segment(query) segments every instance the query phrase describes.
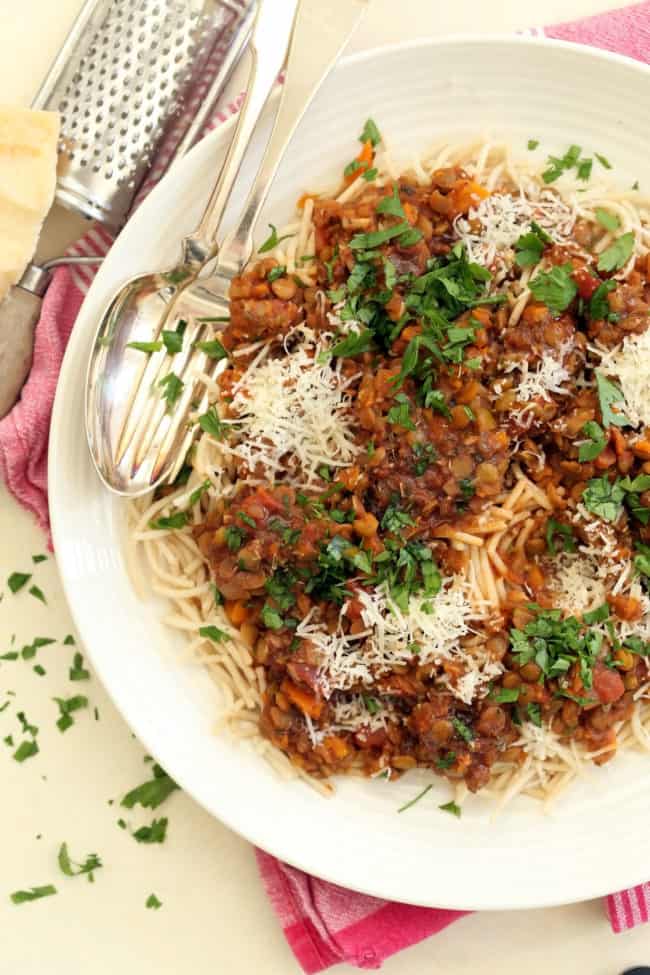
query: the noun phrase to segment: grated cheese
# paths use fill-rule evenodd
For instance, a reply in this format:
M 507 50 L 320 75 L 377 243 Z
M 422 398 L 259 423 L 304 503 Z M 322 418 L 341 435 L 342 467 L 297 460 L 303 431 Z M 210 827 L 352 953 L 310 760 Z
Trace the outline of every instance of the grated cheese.
M 286 356 L 279 358 L 257 357 L 237 384 L 231 408 L 237 416 L 238 442 L 226 450 L 244 462 L 252 472 L 261 467 L 266 477 L 273 480 L 281 473 L 293 483 L 309 486 L 315 481 L 319 466 L 344 467 L 350 464 L 358 451 L 350 426 L 349 401 L 346 390 L 355 377 L 344 378 L 339 360 L 334 365 L 327 355 L 329 335 L 316 336 L 312 330 L 301 325 L 285 338 Z
M 530 372 L 529 362 L 525 359 L 510 364 L 510 369 L 517 368 L 521 369 L 521 379 L 516 389 L 517 398 L 520 402 L 527 403 L 539 397 L 549 402 L 551 393 L 567 396 L 568 392 L 561 385 L 570 379 L 570 375 L 564 364 L 571 347 L 571 343 L 564 343 L 558 351 L 559 358 L 547 353 L 541 358 L 538 368 Z
M 599 370 L 606 376 L 618 378 L 625 403 L 625 414 L 633 427 L 637 427 L 641 425 L 650 426 L 650 329 L 639 335 L 625 337 L 621 346 L 609 352 L 598 351 L 602 358 Z
M 520 195 L 494 193 L 484 199 L 465 216 L 456 217 L 454 228 L 459 238 L 465 245 L 469 260 L 492 269 L 496 263 L 512 264 L 514 257 L 514 246 L 521 235 L 530 230 L 531 222 L 535 221 L 557 241 L 565 241 L 571 233 L 575 220 L 575 211 L 551 190 L 542 190 L 536 194 L 536 188 L 531 187 L 528 196 L 522 191 Z
M 562 553 L 554 560 L 554 575 L 550 581 L 550 586 L 555 596 L 558 607 L 571 614 L 578 615 L 591 611 L 604 603 L 606 598 L 606 588 L 602 570 L 608 567 L 590 556 L 578 553 Z
M 461 639 L 471 632 L 469 623 L 474 613 L 469 603 L 465 585 L 454 579 L 447 579 L 438 594 L 432 597 L 414 596 L 409 600 L 408 611 L 404 614 L 393 602 L 383 585 L 369 592 L 360 592 L 358 598 L 362 605 L 361 617 L 365 628 L 359 633 L 345 635 L 341 626 L 332 634 L 313 619 L 314 611 L 300 623 L 296 631 L 297 636 L 310 640 L 321 655 L 319 678 L 323 694 L 329 698 L 334 691 L 372 685 L 377 678 L 390 672 L 397 666 L 411 663 L 415 660 L 426 666 L 453 660 L 458 666 L 458 673 L 453 678 L 446 674 L 441 678 L 453 694 L 468 704 L 487 687 L 488 682 L 502 672 L 502 667 L 480 648 L 471 650 L 462 646 Z

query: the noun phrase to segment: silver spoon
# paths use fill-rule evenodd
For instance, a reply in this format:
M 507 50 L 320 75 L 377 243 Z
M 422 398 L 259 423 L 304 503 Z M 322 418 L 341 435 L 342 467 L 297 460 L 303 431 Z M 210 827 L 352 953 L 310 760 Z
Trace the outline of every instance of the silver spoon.
M 271 3 L 265 0 L 253 30 L 254 67 L 248 94 L 225 164 L 198 230 L 183 241 L 183 262 L 173 269 L 132 279 L 113 299 L 101 321 L 89 362 L 86 396 L 86 429 L 92 458 L 104 484 L 117 494 L 135 497 L 174 477 L 196 432 L 188 424 L 190 411 L 207 409 L 207 390 L 196 374 L 212 375 L 217 363 L 194 345 L 213 333 L 205 319 L 227 317 L 231 279 L 241 272 L 253 253 L 253 231 L 280 162 L 296 126 L 345 45 L 367 5 L 367 0 L 302 0 L 292 36 L 285 81 L 274 128 L 239 222 L 218 247 L 214 239 L 246 148 L 273 81 L 281 67 L 291 31 L 290 7 L 295 10 L 294 0 Z M 182 321 L 184 325 L 181 350 L 170 356 L 164 346 L 147 355 L 126 348 L 133 341 L 158 342 L 162 332 L 174 332 Z M 199 273 L 217 253 L 217 262 L 209 277 L 198 278 Z

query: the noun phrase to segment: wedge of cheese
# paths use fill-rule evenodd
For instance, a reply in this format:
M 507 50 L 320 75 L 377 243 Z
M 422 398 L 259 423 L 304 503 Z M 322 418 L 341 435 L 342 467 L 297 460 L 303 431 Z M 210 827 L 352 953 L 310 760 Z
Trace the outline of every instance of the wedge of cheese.
M 57 146 L 59 134 L 59 114 L 0 105 L 0 302 L 12 285 L 17 282 L 34 253 L 42 225 L 52 203 L 56 184 Z

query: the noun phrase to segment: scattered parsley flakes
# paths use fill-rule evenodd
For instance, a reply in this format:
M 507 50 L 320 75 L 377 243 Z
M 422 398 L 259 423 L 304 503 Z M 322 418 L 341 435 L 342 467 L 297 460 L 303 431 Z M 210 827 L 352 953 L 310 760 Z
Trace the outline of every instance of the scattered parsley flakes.
M 42 886 L 32 887 L 28 890 L 19 890 L 10 894 L 10 899 L 13 904 L 20 904 L 29 902 L 54 895 L 58 893 L 57 889 L 52 884 Z
M 520 688 L 509 688 L 499 687 L 492 690 L 489 695 L 490 702 L 491 701 L 498 704 L 507 703 L 512 703 L 517 701 L 520 693 Z
M 229 635 L 224 631 L 213 625 L 199 627 L 199 635 L 213 641 L 213 642 L 220 643 L 229 639 Z
M 84 668 L 84 661 L 81 653 L 77 652 L 74 656 L 72 665 L 69 669 L 69 679 L 72 681 L 90 680 L 90 672 Z
M 81 695 L 77 695 L 66 699 L 56 697 L 52 699 L 57 703 L 59 709 L 60 715 L 56 722 L 57 726 L 62 733 L 66 731 L 74 723 L 73 712 L 86 708 L 89 702 L 87 697 Z
M 582 500 L 589 511 L 607 521 L 615 522 L 620 515 L 625 492 L 618 482 L 610 483 L 606 474 L 601 477 L 589 480 L 582 496 Z
M 170 516 L 164 516 L 149 522 L 149 528 L 157 530 L 177 530 L 183 528 L 188 522 L 188 517 L 187 512 L 177 512 Z
M 589 307 L 589 316 L 592 321 L 596 321 L 606 319 L 610 313 L 610 307 L 607 297 L 608 293 L 616 288 L 616 281 L 612 280 L 608 280 L 602 282 L 595 290 L 590 300 Z
M 362 143 L 369 141 L 372 143 L 373 148 L 382 142 L 382 136 L 375 122 L 372 118 L 368 118 L 365 123 L 362 131 L 359 137 L 359 141 Z
M 549 553 L 554 557 L 557 553 L 555 539 L 558 535 L 561 539 L 564 552 L 576 552 L 576 546 L 573 537 L 572 526 L 561 523 L 552 517 L 548 519 L 546 527 L 546 542 Z
M 37 554 L 32 556 L 32 561 L 34 564 L 38 564 L 47 560 L 48 556 L 44 554 Z
M 47 675 L 46 674 L 46 672 L 42 665 L 38 664 L 34 665 L 33 669 L 35 673 L 41 676 Z
M 608 231 L 612 232 L 620 228 L 620 220 L 618 216 L 598 206 L 595 210 L 595 215 L 598 222 Z
M 30 741 L 24 740 L 17 748 L 13 755 L 14 760 L 21 763 L 31 757 L 35 756 L 39 751 L 38 743 L 34 740 Z
M 31 574 L 17 572 L 13 572 L 7 579 L 7 584 L 11 592 L 14 594 L 20 591 L 27 583 L 31 578 Z
M 84 862 L 80 863 L 71 860 L 68 850 L 67 843 L 63 842 L 60 846 L 57 859 L 59 867 L 63 874 L 69 877 L 87 874 L 89 882 L 94 882 L 94 871 L 103 866 L 101 859 L 97 854 L 93 853 L 88 854 Z
M 554 313 L 559 314 L 567 308 L 577 295 L 577 285 L 572 276 L 574 269 L 571 263 L 560 266 L 555 266 L 548 272 L 540 271 L 530 283 L 529 287 L 535 299 L 547 305 Z
M 393 183 L 393 192 L 383 197 L 378 204 L 375 211 L 380 214 L 389 215 L 405 220 L 406 218 L 405 213 L 399 195 L 397 182 Z
M 127 348 L 131 348 L 138 351 L 148 354 L 161 350 L 163 347 L 162 341 L 134 341 L 127 344 Z
M 600 408 L 602 416 L 603 424 L 606 428 L 611 425 L 620 427 L 629 425 L 629 421 L 625 415 L 612 410 L 612 405 L 624 403 L 624 399 L 623 394 L 619 387 L 597 370 L 595 374 Z
M 400 813 L 410 808 L 418 802 L 422 798 L 433 788 L 432 784 L 429 784 L 416 796 L 414 798 L 407 802 L 399 808 L 398 808 L 397 812 Z
M 595 157 L 605 169 L 610 170 L 613 168 L 612 165 L 607 158 L 597 152 L 593 154 Z
M 210 358 L 214 359 L 218 361 L 225 358 L 228 358 L 228 352 L 218 339 L 196 342 L 195 347 L 206 354 Z
M 622 269 L 628 261 L 633 253 L 635 242 L 635 233 L 631 231 L 622 235 L 615 240 L 613 244 L 600 254 L 597 266 L 598 270 L 607 273 L 613 272 Z
M 45 604 L 47 603 L 45 596 L 42 590 L 36 585 L 32 585 L 29 590 L 29 594 L 38 599 Z
M 132 835 L 137 842 L 149 844 L 156 843 L 162 843 L 165 839 L 168 822 L 168 818 L 155 819 L 154 817 L 150 826 L 143 826 L 136 830 Z
M 182 348 L 184 332 L 186 331 L 187 322 L 181 319 L 178 323 L 176 330 L 162 330 L 162 339 L 166 349 L 167 353 L 171 356 L 181 352 Z
M 530 152 L 531 151 L 535 150 L 539 145 L 539 140 L 535 139 L 529 139 L 527 143 L 527 148 Z
M 227 432 L 227 426 L 221 420 L 215 406 L 211 406 L 207 411 L 198 418 L 199 425 L 203 431 L 218 440 L 222 440 Z
M 180 788 L 163 769 L 155 762 L 153 768 L 153 778 L 135 788 L 125 795 L 121 801 L 121 805 L 127 808 L 132 808 L 137 804 L 147 808 L 155 809 L 174 791 Z
M 158 382 L 158 386 L 162 388 L 162 398 L 166 401 L 168 411 L 172 408 L 180 397 L 184 388 L 184 383 L 175 373 L 170 372 Z
M 147 899 L 145 905 L 147 909 L 151 909 L 158 910 L 162 905 L 162 903 L 157 897 L 154 893 L 151 893 Z
M 474 734 L 470 727 L 457 717 L 453 717 L 452 720 L 452 724 L 458 736 L 467 742 L 474 740 Z
M 63 642 L 63 645 L 74 645 L 77 643 L 76 642 L 73 635 L 71 634 L 67 634 Z
M 258 249 L 258 253 L 265 253 L 274 249 L 283 240 L 295 235 L 292 234 L 287 234 L 278 238 L 277 229 L 273 224 L 268 224 L 271 230 L 271 234 L 269 236 Z
M 579 449 L 578 458 L 580 463 L 588 462 L 596 459 L 606 447 L 608 441 L 605 432 L 597 422 L 593 421 L 589 421 L 583 425 L 582 431 L 589 439 L 579 445 Z
M 540 705 L 531 701 L 527 706 L 527 715 L 529 720 L 538 727 L 542 727 L 541 712 Z
M 461 809 L 455 801 L 450 801 L 437 807 L 442 811 L 444 811 L 453 815 L 460 819 L 461 815 Z
M 21 657 L 25 660 L 32 659 L 40 648 L 56 643 L 53 638 L 36 637 L 32 643 L 32 644 L 23 646 L 20 652 Z

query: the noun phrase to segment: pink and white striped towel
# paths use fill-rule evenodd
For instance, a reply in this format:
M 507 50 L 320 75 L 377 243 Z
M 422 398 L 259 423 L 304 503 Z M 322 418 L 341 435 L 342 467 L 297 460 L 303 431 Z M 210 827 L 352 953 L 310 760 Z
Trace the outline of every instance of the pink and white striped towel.
M 303 873 L 262 852 L 256 851 L 261 877 L 290 946 L 305 973 L 315 973 L 343 961 L 360 968 L 378 968 L 387 957 L 442 930 L 467 912 L 423 908 L 390 902 L 349 891 Z M 58 270 L 49 289 L 37 329 L 34 365 L 18 405 L 0 423 L 0 472 L 14 496 L 35 515 L 45 531 L 49 528 L 47 504 L 47 442 L 54 391 L 65 347 L 77 313 L 94 273 L 88 269 L 67 270 Z M 531 33 L 592 45 L 650 62 L 650 0 L 646 2 L 572 23 L 534 29 Z M 647 921 L 650 915 L 650 882 L 606 897 L 606 909 L 613 931 L 618 933 Z M 106 253 L 113 240 L 100 229 L 93 229 L 70 252 L 75 253 Z M 181 127 L 169 137 L 138 200 L 142 198 L 163 171 Z M 234 103 L 212 120 L 210 128 L 238 110 Z

